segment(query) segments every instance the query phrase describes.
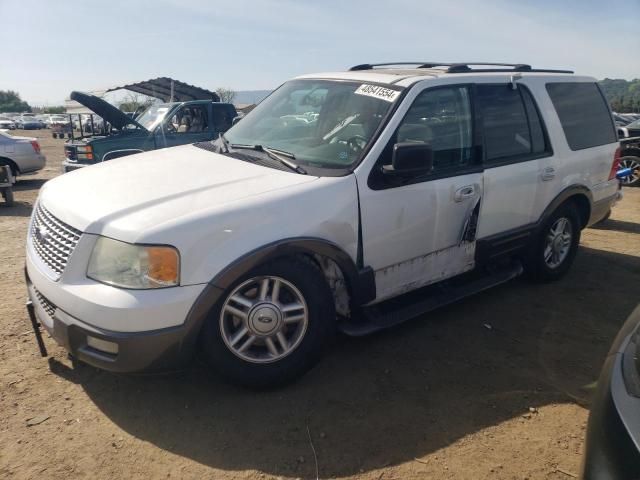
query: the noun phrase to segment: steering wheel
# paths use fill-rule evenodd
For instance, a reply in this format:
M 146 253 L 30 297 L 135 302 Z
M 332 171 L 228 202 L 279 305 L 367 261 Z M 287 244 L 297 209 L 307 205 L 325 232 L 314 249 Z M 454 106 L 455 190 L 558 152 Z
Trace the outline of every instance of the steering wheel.
M 350 137 L 347 141 L 347 145 L 351 153 L 356 154 L 360 153 L 365 147 L 368 142 L 368 139 L 361 135 L 357 135 Z
M 165 129 L 166 133 L 177 133 L 177 130 L 173 123 L 174 122 L 168 121 L 165 125 Z

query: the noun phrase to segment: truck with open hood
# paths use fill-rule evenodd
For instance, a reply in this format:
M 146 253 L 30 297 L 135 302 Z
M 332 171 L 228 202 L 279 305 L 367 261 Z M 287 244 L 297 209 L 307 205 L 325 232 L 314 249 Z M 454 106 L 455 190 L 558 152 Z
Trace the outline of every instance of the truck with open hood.
M 215 139 L 229 128 L 237 114 L 234 105 L 210 100 L 201 100 L 161 103 L 154 103 L 135 118 L 136 119 L 95 95 L 74 91 L 70 97 L 95 113 L 107 123 L 108 127 L 97 133 L 93 129 L 90 134 L 71 139 L 64 145 L 65 157 L 62 170 L 66 172 L 108 160 L 146 151 Z

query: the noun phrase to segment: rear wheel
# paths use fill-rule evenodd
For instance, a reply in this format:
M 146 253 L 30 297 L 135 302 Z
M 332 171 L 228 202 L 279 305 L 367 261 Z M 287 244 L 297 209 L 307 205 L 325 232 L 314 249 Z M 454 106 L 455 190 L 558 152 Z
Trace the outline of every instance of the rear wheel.
M 621 181 L 623 185 L 630 186 L 635 186 L 640 185 L 640 157 L 632 156 L 625 156 L 620 159 L 620 168 L 629 168 L 632 170 L 632 174 L 630 176 L 622 178 Z
M 581 228 L 578 213 L 572 203 L 564 205 L 557 209 L 543 225 L 528 256 L 525 261 L 525 271 L 532 280 L 540 282 L 545 282 L 557 280 L 566 274 L 571 266 L 576 255 L 581 233 Z
M 335 312 L 332 294 L 320 270 L 311 264 L 299 259 L 281 259 L 262 265 L 240 279 L 224 294 L 207 321 L 203 333 L 203 348 L 209 364 L 222 375 L 234 383 L 254 388 L 274 387 L 291 381 L 302 375 L 319 360 L 324 346 L 335 328 Z

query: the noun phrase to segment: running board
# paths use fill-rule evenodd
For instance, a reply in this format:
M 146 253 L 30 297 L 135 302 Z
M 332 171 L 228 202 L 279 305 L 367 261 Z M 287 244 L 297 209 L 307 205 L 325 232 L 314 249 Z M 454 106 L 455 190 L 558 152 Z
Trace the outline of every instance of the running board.
M 344 334 L 351 336 L 362 336 L 395 326 L 416 317 L 474 294 L 506 282 L 520 275 L 523 271 L 522 265 L 517 262 L 459 285 L 452 285 L 445 282 L 420 289 L 370 307 L 364 307 L 361 318 L 355 321 L 342 322 L 338 327 Z

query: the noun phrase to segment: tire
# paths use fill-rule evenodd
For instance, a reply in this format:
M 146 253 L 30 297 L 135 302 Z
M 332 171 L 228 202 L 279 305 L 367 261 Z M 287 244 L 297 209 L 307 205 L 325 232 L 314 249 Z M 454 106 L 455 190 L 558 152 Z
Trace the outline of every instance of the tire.
M 261 265 L 239 279 L 226 291 L 212 311 L 204 326 L 201 338 L 201 345 L 207 361 L 212 368 L 232 383 L 251 388 L 260 389 L 277 387 L 300 377 L 319 361 L 324 347 L 335 330 L 336 315 L 332 294 L 320 270 L 312 264 L 296 258 L 278 259 Z M 272 297 L 276 283 L 279 284 L 276 302 Z M 282 306 L 289 307 L 289 311 L 281 311 Z M 243 316 L 235 315 L 239 309 Z M 265 278 L 268 286 L 264 290 Z M 243 336 L 241 330 L 247 331 Z
M 581 226 L 577 210 L 573 203 L 566 203 L 558 208 L 543 225 L 534 241 L 531 249 L 524 262 L 525 272 L 530 279 L 536 282 L 548 282 L 560 279 L 567 273 L 573 262 L 578 248 L 581 232 Z M 564 227 L 563 232 L 560 239 L 555 235 L 560 227 Z M 569 232 L 569 237 L 565 234 Z M 551 249 L 551 255 L 548 254 Z M 554 240 L 550 241 L 553 236 Z
M 2 189 L 2 195 L 4 199 L 5 203 L 6 206 L 9 207 L 13 206 L 14 202 L 14 198 L 13 191 L 11 187 L 7 187 L 7 188 Z
M 621 179 L 622 184 L 626 186 L 640 186 L 640 157 L 634 156 L 623 156 L 620 160 L 620 168 L 631 168 L 633 172 L 631 176 Z

